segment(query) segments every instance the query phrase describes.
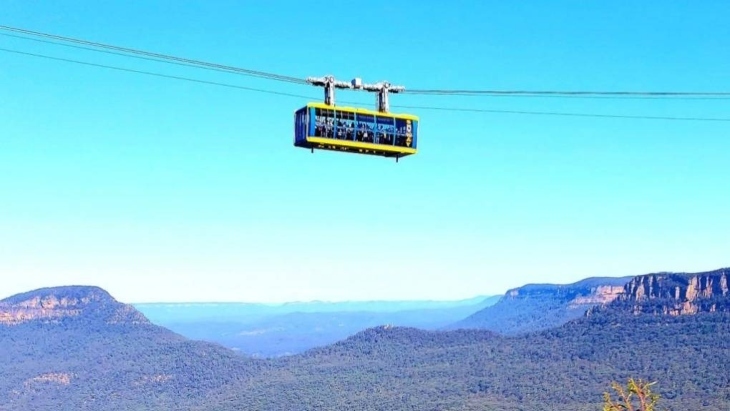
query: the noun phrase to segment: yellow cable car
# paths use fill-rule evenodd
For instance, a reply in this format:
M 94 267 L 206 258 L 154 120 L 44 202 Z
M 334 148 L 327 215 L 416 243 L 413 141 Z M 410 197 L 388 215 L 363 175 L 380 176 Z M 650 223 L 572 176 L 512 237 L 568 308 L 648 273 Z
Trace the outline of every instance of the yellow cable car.
M 312 150 L 317 149 L 387 157 L 399 159 L 417 153 L 418 127 L 419 119 L 416 115 L 391 113 L 388 110 L 388 92 L 401 92 L 404 88 L 399 86 L 394 87 L 387 83 L 380 83 L 373 85 L 363 85 L 359 79 L 355 79 L 350 83 L 335 81 L 332 76 L 321 79 L 308 78 L 309 83 L 325 87 L 325 103 L 309 103 L 295 112 L 294 146 Z M 378 92 L 378 111 L 361 108 L 334 106 L 334 88 L 352 88 Z
M 295 112 L 295 146 L 312 150 L 317 149 L 339 151 L 351 153 L 400 158 L 417 153 L 418 119 L 415 115 L 406 114 L 386 113 L 360 108 L 332 106 L 322 103 L 310 103 Z

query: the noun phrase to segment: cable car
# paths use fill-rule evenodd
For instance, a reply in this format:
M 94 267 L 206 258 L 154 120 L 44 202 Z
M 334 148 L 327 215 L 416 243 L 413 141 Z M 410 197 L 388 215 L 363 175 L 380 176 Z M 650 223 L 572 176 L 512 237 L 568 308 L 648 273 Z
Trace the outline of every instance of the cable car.
M 332 106 L 322 103 L 310 103 L 295 112 L 295 146 L 312 150 L 317 149 L 387 157 L 399 159 L 417 153 L 418 125 L 419 117 L 408 114 L 385 113 L 359 108 Z
M 326 150 L 385 157 L 398 159 L 417 153 L 418 132 L 419 118 L 415 115 L 388 112 L 388 91 L 399 92 L 403 87 L 392 87 L 388 84 L 362 85 L 359 79 L 354 79 L 352 83 L 336 82 L 332 76 L 321 79 L 307 79 L 313 84 L 325 86 L 325 103 L 312 102 L 294 112 L 294 146 L 311 150 Z M 370 110 L 362 108 L 335 106 L 334 101 L 334 88 L 359 88 L 379 92 L 379 110 Z

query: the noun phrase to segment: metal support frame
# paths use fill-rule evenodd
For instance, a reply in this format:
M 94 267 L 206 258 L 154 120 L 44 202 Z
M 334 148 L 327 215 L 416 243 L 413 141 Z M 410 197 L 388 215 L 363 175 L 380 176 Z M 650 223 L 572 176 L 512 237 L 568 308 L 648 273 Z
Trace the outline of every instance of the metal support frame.
M 335 106 L 335 89 L 351 89 L 368 91 L 373 92 L 377 92 L 376 101 L 376 105 L 377 111 L 385 113 L 389 112 L 389 93 L 398 93 L 406 90 L 404 86 L 394 86 L 390 83 L 384 81 L 373 84 L 363 84 L 361 78 L 356 78 L 348 82 L 336 80 L 333 76 L 329 75 L 324 77 L 308 77 L 307 82 L 315 86 L 324 87 L 324 101 L 326 105 Z
M 352 83 L 341 81 L 336 80 L 332 75 L 319 78 L 311 77 L 307 78 L 307 82 L 313 85 L 318 86 L 324 87 L 324 101 L 326 105 L 335 106 L 335 89 L 338 88 L 342 89 L 347 88 L 353 88 Z
M 387 82 L 381 82 L 373 84 L 363 84 L 358 87 L 366 91 L 370 91 L 377 92 L 377 111 L 385 113 L 389 112 L 389 92 L 398 93 L 404 91 L 406 87 L 400 86 L 394 86 Z

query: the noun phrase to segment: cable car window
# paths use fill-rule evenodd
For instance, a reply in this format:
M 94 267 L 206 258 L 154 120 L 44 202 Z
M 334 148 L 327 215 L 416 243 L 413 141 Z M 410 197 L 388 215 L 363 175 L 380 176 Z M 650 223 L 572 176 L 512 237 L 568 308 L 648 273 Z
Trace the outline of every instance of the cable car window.
M 313 134 L 317 137 L 321 137 L 324 136 L 324 120 L 322 114 L 322 109 L 316 107 L 315 112 L 315 134 Z
M 317 108 L 315 110 L 315 136 L 322 137 L 333 138 L 335 130 L 334 129 L 334 110 Z
M 406 146 L 407 123 L 407 119 L 396 119 L 395 130 L 395 145 L 403 147 Z
M 308 120 L 309 118 L 309 110 L 307 109 L 308 110 L 303 110 L 301 120 L 300 128 L 300 132 L 301 138 L 306 138 L 307 134 L 308 134 L 309 124 Z
M 305 111 L 303 129 L 303 137 L 309 136 L 308 135 L 310 123 L 309 118 L 310 120 L 310 111 L 311 111 L 308 107 Z
M 295 145 L 298 140 L 299 140 L 300 122 L 300 117 L 299 112 L 296 112 L 295 115 L 294 137 Z
M 353 123 L 356 115 L 352 112 L 339 110 L 335 110 L 334 116 L 335 120 L 335 133 L 337 139 L 350 140 L 354 140 L 354 130 Z
M 393 117 L 383 116 L 377 116 L 376 119 L 377 128 L 376 133 L 376 141 L 378 144 L 389 145 L 393 145 L 394 140 L 395 120 Z
M 354 113 L 347 113 L 351 116 L 346 120 L 345 121 L 345 135 L 346 139 L 351 141 L 355 140 L 355 117 Z
M 376 127 L 375 122 L 375 116 L 367 114 L 362 114 L 358 113 L 356 117 L 356 127 L 357 139 L 358 141 L 371 143 L 374 142 L 374 132 Z

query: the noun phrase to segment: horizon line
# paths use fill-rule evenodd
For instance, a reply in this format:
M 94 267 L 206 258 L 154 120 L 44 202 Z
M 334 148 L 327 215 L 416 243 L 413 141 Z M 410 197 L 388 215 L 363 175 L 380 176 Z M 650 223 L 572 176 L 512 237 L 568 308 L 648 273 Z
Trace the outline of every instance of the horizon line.
M 470 297 L 451 299 L 437 299 L 433 298 L 429 299 L 369 299 L 359 300 L 355 299 L 347 300 L 326 300 L 322 299 L 304 300 L 297 300 L 273 302 L 255 301 L 235 301 L 231 300 L 215 301 L 160 301 L 138 302 L 132 302 L 126 303 L 131 305 L 152 304 L 242 304 L 265 305 L 305 304 L 333 304 L 356 303 L 425 303 L 429 302 L 442 303 L 459 302 L 480 299 L 486 299 L 496 297 L 502 297 L 504 293 L 492 294 L 477 295 Z

